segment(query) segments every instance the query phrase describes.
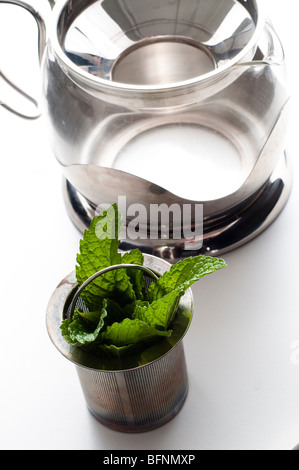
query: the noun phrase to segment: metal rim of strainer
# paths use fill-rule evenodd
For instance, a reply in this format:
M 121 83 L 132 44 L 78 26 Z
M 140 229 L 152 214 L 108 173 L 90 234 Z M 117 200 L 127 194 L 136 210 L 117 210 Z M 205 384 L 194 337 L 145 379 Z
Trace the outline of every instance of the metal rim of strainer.
M 52 342 L 57 349 L 64 357 L 77 366 L 79 366 L 96 371 L 100 370 L 110 374 L 121 371 L 126 372 L 149 366 L 154 362 L 158 361 L 169 354 L 170 350 L 178 346 L 185 336 L 190 326 L 194 310 L 194 303 L 192 290 L 189 287 L 181 298 L 178 308 L 177 314 L 184 323 L 182 327 L 177 328 L 178 324 L 174 324 L 173 331 L 177 336 L 177 343 L 168 342 L 169 347 L 163 354 L 159 354 L 144 366 L 139 364 L 138 360 L 133 363 L 124 359 L 116 364 L 105 358 L 99 360 L 98 356 L 87 352 L 80 348 L 69 344 L 62 335 L 61 327 L 62 321 L 66 316 L 67 311 L 76 292 L 79 286 L 76 277 L 76 271 L 74 270 L 61 280 L 53 292 L 48 303 L 46 315 L 46 325 L 49 336 Z M 171 269 L 171 264 L 165 259 L 147 253 L 143 253 L 144 259 L 143 266 L 148 268 L 159 277 Z
M 72 318 L 74 311 L 76 303 L 81 294 L 88 284 L 98 277 L 110 271 L 123 268 L 124 269 L 128 268 L 139 269 L 143 271 L 147 274 L 154 279 L 158 279 L 159 276 L 152 270 L 142 265 L 127 263 L 129 264 L 120 264 L 112 265 L 108 267 L 102 269 L 96 272 L 92 275 L 83 283 L 81 285 L 77 284 L 78 287 L 73 297 L 70 305 L 67 312 L 67 317 Z

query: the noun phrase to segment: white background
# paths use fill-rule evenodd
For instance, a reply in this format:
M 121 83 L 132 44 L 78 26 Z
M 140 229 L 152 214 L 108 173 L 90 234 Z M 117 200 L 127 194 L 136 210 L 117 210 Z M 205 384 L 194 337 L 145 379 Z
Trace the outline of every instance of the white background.
M 204 279 L 194 286 L 195 310 L 192 325 L 184 341 L 189 373 L 190 389 L 185 405 L 176 418 L 159 429 L 143 434 L 129 435 L 109 430 L 96 421 L 87 410 L 74 366 L 61 356 L 51 342 L 46 331 L 45 316 L 48 300 L 59 281 L 73 269 L 81 235 L 69 220 L 62 198 L 62 172 L 49 148 L 43 120 L 25 121 L 10 113 L 0 106 L 1 192 L 0 272 L 1 279 L 0 346 L 1 379 L 0 390 L 0 449 L 135 449 L 226 449 L 288 449 L 292 449 L 299 441 L 299 292 L 298 273 L 299 257 L 297 244 L 299 239 L 298 174 L 298 58 L 298 18 L 295 12 L 296 0 L 263 0 L 264 4 L 285 47 L 292 100 L 292 114 L 289 128 L 288 151 L 293 162 L 294 182 L 291 197 L 278 219 L 260 236 L 248 244 L 224 256 L 229 267 Z M 37 92 L 39 84 L 35 52 L 36 28 L 30 16 L 16 7 L 0 5 L 0 67 L 33 92 Z M 1 80 L 0 100 L 4 100 L 6 91 Z

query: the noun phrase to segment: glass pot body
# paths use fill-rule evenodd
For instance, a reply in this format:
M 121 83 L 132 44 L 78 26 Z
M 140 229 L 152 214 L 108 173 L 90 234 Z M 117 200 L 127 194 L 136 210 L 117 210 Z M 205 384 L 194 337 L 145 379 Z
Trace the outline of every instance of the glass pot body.
M 195 204 L 203 204 L 203 245 L 209 253 L 221 253 L 244 242 L 261 231 L 279 213 L 287 198 L 285 188 L 276 190 L 271 182 L 273 173 L 284 156 L 288 112 L 289 94 L 286 86 L 283 48 L 269 20 L 264 14 L 258 0 L 58 0 L 52 10 L 47 45 L 42 55 L 43 99 L 51 146 L 67 181 L 66 202 L 70 214 L 76 205 L 77 213 L 70 216 L 80 229 L 87 227 L 96 207 L 117 202 L 120 196 L 126 197 L 126 206 L 142 205 L 149 215 L 151 206 L 163 203 L 167 206 L 191 204 L 191 220 L 186 221 L 196 232 Z M 146 248 L 155 255 L 167 246 L 178 253 L 175 257 L 183 256 L 184 238 L 171 242 L 171 233 L 168 241 L 147 239 Z M 29 9 L 28 4 L 36 3 L 38 8 L 47 2 L 10 0 L 0 0 L 0 3 L 14 3 Z M 260 206 L 267 206 L 263 219 L 251 220 L 262 212 L 252 204 L 263 191 Z M 233 220 L 241 220 L 240 236 L 231 232 Z M 147 216 L 141 224 L 144 234 L 148 233 L 151 222 Z M 134 246 L 145 246 L 143 236 L 133 242 Z M 40 24 L 40 42 L 44 42 L 45 28 Z M 42 15 L 35 14 L 38 23 Z
M 229 9 L 245 2 L 221 1 L 222 8 L 216 8 L 214 2 L 147 1 L 143 2 L 131 0 L 122 3 L 111 1 L 96 2 L 79 14 L 79 2 L 72 1 L 72 10 L 67 10 L 63 1 L 56 12 L 44 63 L 44 94 L 52 148 L 68 180 L 83 196 L 96 205 L 114 202 L 118 195 L 126 195 L 128 204 L 137 202 L 147 205 L 163 201 L 170 203 L 176 201 L 205 201 L 205 216 L 224 211 L 251 196 L 269 177 L 285 147 L 285 124 L 287 112 L 288 93 L 285 86 L 283 50 L 272 26 L 261 14 L 256 2 L 249 2 L 250 14 L 242 21 L 253 21 L 247 29 L 242 30 L 244 45 L 235 32 L 231 40 L 222 41 L 222 51 L 213 51 L 207 39 L 215 35 L 216 25 L 225 28 L 225 16 Z M 117 31 L 105 36 L 109 43 L 106 47 L 124 49 L 109 61 L 105 59 L 105 45 L 101 58 L 69 51 L 75 48 L 77 36 L 82 40 L 85 22 L 90 21 L 92 13 L 100 18 L 109 19 Z M 191 157 L 182 158 L 178 165 L 171 155 L 171 148 L 163 147 L 164 142 L 181 133 L 187 133 L 181 145 L 188 148 L 188 139 L 193 137 L 195 146 L 201 141 L 206 142 L 204 158 L 212 160 L 211 172 L 206 170 L 202 155 L 194 149 Z M 217 164 L 220 172 L 231 165 L 232 169 L 229 181 L 208 191 L 204 185 L 197 185 L 192 173 L 201 174 L 201 163 L 205 173 L 204 180 L 217 181 Z M 279 137 L 271 149 L 271 154 L 259 158 L 274 128 Z M 216 20 L 211 21 L 211 32 L 201 9 L 214 4 Z M 156 146 L 144 152 L 152 136 L 161 139 L 160 156 L 155 155 Z M 197 60 L 203 63 L 202 75 L 197 76 L 191 65 Z M 159 73 L 162 61 L 166 62 L 167 77 L 161 79 Z M 215 154 L 220 147 L 220 152 L 233 153 L 221 162 Z M 217 138 L 220 146 L 214 151 L 209 143 Z M 128 53 L 122 43 L 126 41 L 130 44 Z M 203 38 L 194 52 L 193 44 Z M 159 67 L 153 71 L 155 60 Z M 98 67 L 96 60 L 105 64 Z M 76 49 L 84 50 L 84 44 Z M 103 31 L 109 26 L 102 24 Z M 165 59 L 168 55 L 176 58 Z

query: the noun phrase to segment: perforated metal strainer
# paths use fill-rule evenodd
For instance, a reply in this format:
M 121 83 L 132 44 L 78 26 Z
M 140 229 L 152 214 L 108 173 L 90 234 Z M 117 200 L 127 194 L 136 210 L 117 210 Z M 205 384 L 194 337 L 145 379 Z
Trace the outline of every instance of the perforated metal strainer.
M 75 365 L 87 406 L 96 419 L 106 426 L 118 431 L 129 432 L 138 432 L 151 430 L 165 423 L 174 417 L 182 407 L 188 392 L 188 378 L 183 343 L 183 339 L 189 327 L 193 312 L 193 299 L 192 293 L 189 288 L 180 300 L 174 321 L 172 325 L 172 335 L 163 339 L 142 352 L 142 362 L 140 355 L 117 358 L 99 357 L 80 348 L 72 346 L 64 339 L 60 328 L 63 317 L 71 315 L 75 307 L 84 305 L 81 295 L 88 284 L 101 275 L 115 269 L 141 269 L 147 287 L 172 266 L 164 260 L 148 254 L 144 254 L 144 266 L 129 264 L 115 265 L 95 273 L 80 286 L 77 283 L 75 270 L 62 279 L 52 295 L 47 308 L 47 328 L 51 339 L 61 354 Z

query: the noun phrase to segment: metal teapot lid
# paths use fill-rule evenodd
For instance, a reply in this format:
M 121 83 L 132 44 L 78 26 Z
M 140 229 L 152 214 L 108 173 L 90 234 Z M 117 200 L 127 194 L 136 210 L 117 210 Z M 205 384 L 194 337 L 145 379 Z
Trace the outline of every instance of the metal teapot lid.
M 170 2 L 159 0 L 125 0 L 121 2 L 113 0 L 93 0 L 87 1 L 74 0 L 70 1 L 59 1 L 54 8 L 54 29 L 51 39 L 54 52 L 67 68 L 82 79 L 90 81 L 93 85 L 142 90 L 171 88 L 200 81 L 214 77 L 241 59 L 253 57 L 262 19 L 256 0 L 205 0 L 193 2 L 178 0 Z

